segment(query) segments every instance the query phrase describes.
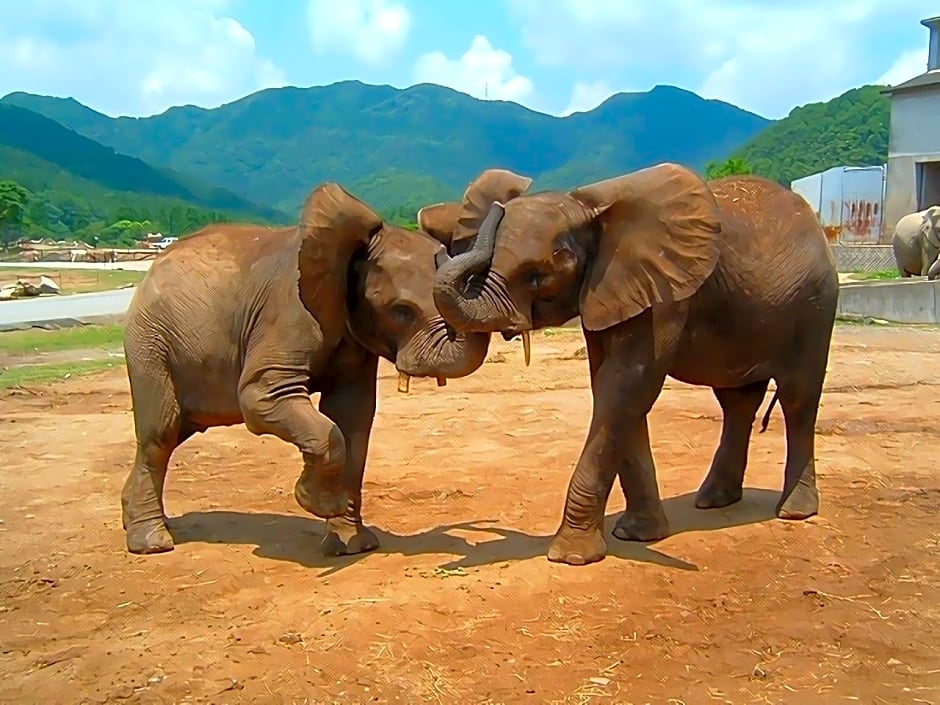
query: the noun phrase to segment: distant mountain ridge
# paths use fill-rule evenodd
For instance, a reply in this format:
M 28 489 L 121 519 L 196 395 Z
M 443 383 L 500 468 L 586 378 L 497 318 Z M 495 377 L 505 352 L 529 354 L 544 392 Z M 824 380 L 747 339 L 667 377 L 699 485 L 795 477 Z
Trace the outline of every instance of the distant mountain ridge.
M 313 185 L 326 180 L 337 181 L 381 211 L 399 208 L 413 211 L 427 203 L 457 197 L 476 172 L 493 165 L 511 169 L 535 178 L 534 188 L 571 187 L 670 159 L 702 170 L 708 161 L 723 159 L 772 124 L 770 120 L 720 101 L 706 100 L 686 90 L 660 85 L 647 92 L 616 94 L 593 110 L 559 118 L 504 101 L 483 101 L 438 85 L 420 84 L 404 89 L 346 81 L 327 86 L 266 89 L 215 109 L 181 106 L 148 118 L 107 117 L 70 98 L 54 98 L 19 92 L 7 95 L 0 102 L 34 111 L 118 152 L 231 191 L 246 200 L 293 214 Z
M 118 153 L 114 150 L 76 132 L 45 116 L 13 104 L 0 103 L 0 178 L 14 178 L 33 190 L 65 185 L 79 191 L 125 192 L 172 199 L 205 208 L 270 218 L 282 216 L 275 210 L 251 202 L 223 188 L 202 183 L 193 177 L 154 167 L 137 158 Z

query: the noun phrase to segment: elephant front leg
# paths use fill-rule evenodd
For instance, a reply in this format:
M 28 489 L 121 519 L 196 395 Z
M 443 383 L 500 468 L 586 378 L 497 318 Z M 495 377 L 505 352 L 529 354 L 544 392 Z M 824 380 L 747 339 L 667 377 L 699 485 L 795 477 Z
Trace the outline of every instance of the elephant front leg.
M 607 546 L 602 532 L 605 508 L 617 469 L 613 453 L 614 445 L 606 426 L 594 417 L 587 439 L 568 487 L 562 523 L 551 543 L 547 554 L 548 560 L 573 565 L 584 565 L 602 560 L 606 554 Z
M 304 468 L 294 488 L 295 499 L 304 510 L 325 519 L 344 515 L 347 510 L 347 497 L 341 480 L 346 460 L 346 441 L 342 432 L 336 424 L 313 407 L 307 394 L 305 380 L 277 383 L 267 378 L 244 385 L 240 393 L 240 403 L 246 426 L 255 435 L 271 434 L 297 446 L 303 456 Z
M 618 474 L 627 505 L 625 511 L 616 522 L 613 535 L 620 540 L 647 542 L 660 540 L 669 536 L 670 528 L 660 496 L 650 444 L 647 419 L 645 415 L 639 419 L 630 420 L 622 429 L 620 433 L 623 466 Z
M 361 512 L 362 506 L 362 485 L 370 437 L 376 406 L 376 374 L 377 358 L 373 358 L 356 372 L 356 381 L 339 387 L 321 396 L 320 410 L 337 424 L 346 440 L 346 462 L 343 470 L 342 483 L 347 499 L 345 514 L 327 520 L 325 533 L 321 546 L 322 554 L 329 556 L 348 555 L 374 551 L 380 544 L 374 532 L 363 524 Z

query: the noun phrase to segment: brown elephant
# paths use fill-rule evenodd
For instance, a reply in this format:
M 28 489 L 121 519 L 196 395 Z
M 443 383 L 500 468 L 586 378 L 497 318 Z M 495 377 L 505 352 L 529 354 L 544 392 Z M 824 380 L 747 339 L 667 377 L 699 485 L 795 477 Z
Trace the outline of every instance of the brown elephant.
M 648 433 L 647 416 L 668 375 L 687 383 L 712 387 L 723 412 L 722 438 L 695 501 L 698 508 L 724 507 L 741 500 L 751 427 L 771 377 L 776 383 L 786 422 L 787 447 L 783 489 L 776 513 L 782 519 L 803 519 L 819 511 L 814 462 L 814 428 L 825 375 L 838 293 L 838 274 L 823 231 L 806 202 L 786 188 L 756 176 L 725 177 L 707 183 L 692 171 L 677 164 L 665 163 L 566 192 L 526 193 L 503 203 L 485 200 L 470 188 L 456 219 L 477 232 L 472 248 L 438 265 L 433 299 L 446 322 L 465 333 L 501 332 L 507 340 L 530 330 L 559 325 L 579 316 L 586 339 L 593 396 L 593 413 L 586 442 L 569 485 L 563 519 L 547 553 L 550 560 L 580 565 L 602 559 L 607 549 L 602 532 L 604 509 L 616 474 L 628 504 L 613 533 L 622 540 L 652 541 L 668 536 L 669 526 L 660 498 Z
M 473 373 L 484 361 L 491 335 L 454 333 L 438 314 L 431 295 L 436 255 L 443 245 L 426 234 L 393 227 L 335 183 L 325 183 L 313 190 L 304 205 L 298 227 L 268 228 L 245 224 L 211 225 L 173 244 L 156 260 L 138 288 L 127 313 L 124 343 L 137 442 L 136 458 L 121 495 L 127 549 L 133 553 L 156 553 L 173 549 L 163 506 L 163 486 L 171 453 L 188 438 L 211 427 L 244 423 L 254 435 L 271 434 L 299 447 L 305 467 L 295 486 L 295 500 L 306 510 L 328 521 L 321 549 L 327 555 L 363 552 L 378 547 L 376 535 L 361 523 L 361 485 L 375 409 L 378 355 L 396 364 L 403 392 L 411 376 L 438 377 L 439 382 Z M 319 410 L 309 399 L 320 391 Z

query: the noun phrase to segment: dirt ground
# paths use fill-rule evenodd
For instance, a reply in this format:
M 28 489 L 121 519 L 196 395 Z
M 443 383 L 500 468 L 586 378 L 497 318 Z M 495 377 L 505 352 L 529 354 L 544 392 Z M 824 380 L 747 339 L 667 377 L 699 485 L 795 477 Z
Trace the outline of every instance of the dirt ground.
M 172 553 L 142 558 L 125 553 L 118 500 L 133 452 L 129 396 L 123 370 L 0 395 L 0 703 L 940 703 L 940 330 L 838 326 L 818 426 L 819 517 L 793 524 L 772 518 L 781 482 L 785 431 L 779 405 L 765 434 L 753 433 L 745 500 L 728 510 L 695 511 L 693 494 L 707 469 L 720 429 L 719 409 L 709 390 L 669 381 L 650 418 L 653 450 L 675 535 L 651 545 L 626 544 L 609 536 L 613 521 L 625 505 L 618 486 L 610 497 L 608 534 L 611 554 L 601 563 L 581 568 L 552 564 L 543 557 L 563 507 L 564 493 L 591 415 L 586 364 L 579 330 L 533 335 L 533 366 L 522 366 L 522 350 L 494 338 L 491 360 L 478 373 L 438 390 L 433 380 L 414 380 L 408 396 L 396 393 L 393 368 L 383 365 L 379 407 L 365 485 L 365 517 L 379 532 L 383 548 L 366 556 L 326 560 L 318 552 L 321 522 L 301 511 L 291 495 L 301 462 L 294 448 L 272 438 L 255 438 L 243 428 L 215 429 L 185 444 L 173 457 L 166 496 L 177 546 Z

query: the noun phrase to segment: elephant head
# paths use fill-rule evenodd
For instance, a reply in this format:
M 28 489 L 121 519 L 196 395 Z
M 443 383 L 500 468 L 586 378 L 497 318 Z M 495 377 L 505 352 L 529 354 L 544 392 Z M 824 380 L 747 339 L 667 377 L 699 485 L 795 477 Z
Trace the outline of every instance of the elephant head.
M 929 280 L 936 280 L 940 274 L 940 205 L 930 207 L 924 211 L 924 218 L 922 229 L 924 240 L 923 244 L 927 268 L 925 274 Z
M 563 324 L 579 315 L 586 330 L 602 330 L 634 317 L 658 302 L 677 301 L 691 296 L 713 271 L 718 259 L 717 240 L 721 227 L 717 203 L 705 182 L 692 171 L 676 164 L 666 163 L 564 192 L 521 193 L 508 201 L 486 199 L 476 186 L 489 178 L 486 171 L 468 188 L 458 219 L 465 228 L 479 230 L 474 247 L 440 264 L 434 280 L 434 301 L 445 320 L 459 331 L 501 332 L 507 340 L 522 332 L 526 346 L 528 330 Z
M 471 374 L 483 364 L 491 337 L 486 333 L 455 332 L 441 317 L 433 302 L 433 280 L 435 272 L 435 255 L 444 249 L 442 243 L 422 232 L 414 232 L 387 224 L 373 210 L 337 185 L 329 184 L 330 189 L 308 200 L 301 219 L 301 234 L 299 291 L 304 307 L 322 321 L 324 312 L 317 309 L 324 297 L 317 295 L 326 280 L 323 272 L 332 265 L 327 259 L 348 257 L 349 266 L 343 287 L 346 292 L 346 330 L 359 345 L 393 363 L 399 373 L 399 391 L 407 393 L 410 377 L 436 377 L 442 387 L 447 378 L 458 378 Z

